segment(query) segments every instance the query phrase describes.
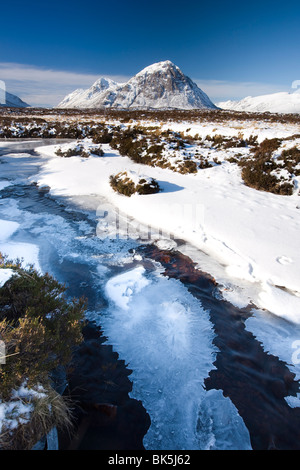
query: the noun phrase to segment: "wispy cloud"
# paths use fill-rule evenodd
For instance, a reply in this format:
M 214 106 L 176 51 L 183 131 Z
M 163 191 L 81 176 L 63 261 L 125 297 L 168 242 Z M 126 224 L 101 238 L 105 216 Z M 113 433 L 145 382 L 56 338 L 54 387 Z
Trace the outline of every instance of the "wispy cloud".
M 127 81 L 132 77 L 120 75 L 108 75 L 99 71 L 99 74 L 78 73 L 69 71 L 49 69 L 32 65 L 14 63 L 0 62 L 0 79 L 5 81 L 7 91 L 16 95 L 32 106 L 40 106 L 51 107 L 55 106 L 68 94 L 78 88 L 89 88 L 99 77 L 103 76 L 122 83 Z M 241 99 L 247 96 L 255 96 L 282 91 L 292 91 L 290 88 L 292 84 L 285 86 L 271 84 L 251 82 L 241 82 L 193 79 L 197 84 L 210 98 L 214 103 L 231 99 Z
M 239 100 L 248 96 L 256 96 L 279 92 L 286 91 L 293 91 L 291 88 L 292 84 L 285 85 L 287 86 L 256 82 L 237 82 L 231 81 L 209 80 L 194 79 L 195 83 L 207 94 L 214 103 L 229 100 Z
M 32 106 L 43 106 L 50 107 L 55 106 L 69 93 L 78 88 L 89 88 L 103 74 L 89 74 L 49 69 L 29 65 L 13 63 L 8 63 L 0 62 L 0 79 L 5 81 L 7 91 L 16 95 Z M 119 82 L 125 82 L 131 77 L 106 75 L 106 77 Z

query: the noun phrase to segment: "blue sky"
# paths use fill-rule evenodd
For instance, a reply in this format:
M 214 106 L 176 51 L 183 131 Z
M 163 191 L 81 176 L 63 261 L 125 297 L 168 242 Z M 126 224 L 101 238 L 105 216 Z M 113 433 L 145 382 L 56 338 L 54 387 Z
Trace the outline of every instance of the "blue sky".
M 8 91 L 18 94 L 32 105 L 54 105 L 66 94 L 77 88 L 88 88 L 98 76 L 107 76 L 123 82 L 151 63 L 169 59 L 179 66 L 183 72 L 195 81 L 215 101 L 277 91 L 291 91 L 292 81 L 300 79 L 300 1 L 285 1 L 215 1 L 151 0 L 76 1 L 54 0 L 48 2 L 10 0 L 1 4 L 0 55 L 0 79 L 5 80 Z

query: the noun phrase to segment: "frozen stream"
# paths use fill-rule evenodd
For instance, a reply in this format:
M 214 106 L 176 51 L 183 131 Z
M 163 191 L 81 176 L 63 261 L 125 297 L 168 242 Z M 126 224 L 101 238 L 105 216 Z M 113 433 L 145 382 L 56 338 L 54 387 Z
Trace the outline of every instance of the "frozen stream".
M 60 448 L 87 449 L 124 449 L 141 448 L 161 450 L 300 448 L 297 368 L 287 366 L 290 356 L 281 357 L 289 342 L 300 337 L 299 331 L 278 318 L 262 319 L 259 325 L 260 311 L 254 315 L 250 308 L 240 309 L 222 299 L 214 282 L 209 276 L 195 268 L 191 260 L 177 251 L 162 250 L 151 244 L 134 239 L 119 239 L 114 236 L 114 209 L 101 197 L 53 198 L 45 188 L 38 188 L 28 179 L 38 172 L 45 158 L 34 153 L 34 149 L 41 141 L 0 143 L 0 250 L 12 257 L 22 257 L 44 272 L 48 271 L 67 286 L 69 297 L 85 295 L 88 300 L 88 326 L 85 332 L 85 342 L 74 357 L 74 370 L 69 377 L 70 393 L 80 401 L 77 433 L 71 442 L 61 436 Z M 97 236 L 101 215 L 109 206 L 107 236 Z M 276 345 L 268 340 L 276 335 Z M 296 407 L 290 405 L 294 399 Z

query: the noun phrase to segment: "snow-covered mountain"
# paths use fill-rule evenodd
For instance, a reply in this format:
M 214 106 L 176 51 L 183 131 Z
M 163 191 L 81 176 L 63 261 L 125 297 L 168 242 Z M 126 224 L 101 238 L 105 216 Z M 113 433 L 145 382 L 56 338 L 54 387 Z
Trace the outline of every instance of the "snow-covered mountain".
M 1 103 L 3 104 L 0 103 L 0 107 L 19 107 L 23 108 L 26 107 L 30 107 L 30 105 L 21 100 L 19 97 L 10 93 L 6 92 L 5 96 L 6 96 L 5 104 Z
M 117 83 L 111 80 L 103 78 L 98 79 L 88 90 L 79 89 L 66 96 L 57 106 L 59 108 L 96 108 L 143 109 L 197 109 L 216 108 L 209 98 L 190 78 L 183 74 L 179 68 L 169 60 L 153 64 L 145 68 L 125 83 Z
M 299 89 L 291 93 L 287 92 L 282 92 L 264 95 L 253 97 L 249 96 L 239 101 L 230 101 L 221 102 L 217 103 L 217 106 L 223 109 L 235 110 L 238 111 L 261 112 L 284 113 L 300 113 L 300 94 Z

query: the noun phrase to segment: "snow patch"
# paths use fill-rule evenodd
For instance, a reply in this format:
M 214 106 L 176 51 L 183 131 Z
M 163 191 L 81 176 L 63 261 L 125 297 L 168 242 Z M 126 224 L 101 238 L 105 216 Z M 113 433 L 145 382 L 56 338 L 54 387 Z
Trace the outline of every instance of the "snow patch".
M 15 274 L 16 274 L 15 271 L 9 268 L 0 268 L 0 287 L 4 286 L 5 283 Z
M 231 110 L 253 112 L 261 112 L 284 113 L 300 113 L 300 96 L 299 92 L 295 92 L 291 93 L 287 92 L 280 92 L 271 94 L 257 96 L 255 97 L 249 96 L 239 101 L 233 101 L 231 100 L 217 103 L 217 106 L 223 109 L 227 109 Z
M 4 401 L 0 400 L 0 432 L 13 432 L 18 426 L 26 424 L 30 421 L 32 413 L 34 409 L 33 399 L 40 399 L 47 396 L 44 389 L 40 384 L 32 388 L 27 387 L 27 381 L 25 381 L 19 388 L 13 391 L 9 401 Z
M 259 299 L 261 303 L 260 306 L 279 316 L 295 323 L 296 324 L 300 324 L 300 295 L 296 293 L 292 294 L 277 286 L 275 286 L 270 283 L 265 283 L 259 296 Z

